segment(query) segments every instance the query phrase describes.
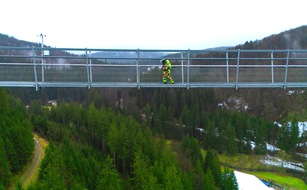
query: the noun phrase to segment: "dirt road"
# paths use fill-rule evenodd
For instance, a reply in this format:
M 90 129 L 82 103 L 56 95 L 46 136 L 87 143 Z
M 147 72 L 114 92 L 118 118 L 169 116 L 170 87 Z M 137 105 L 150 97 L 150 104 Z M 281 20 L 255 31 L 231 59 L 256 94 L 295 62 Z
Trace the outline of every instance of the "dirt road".
M 35 146 L 34 155 L 33 159 L 31 163 L 25 172 L 22 176 L 20 180 L 22 184 L 23 187 L 27 187 L 31 182 L 35 182 L 37 180 L 39 169 L 40 164 L 43 158 L 45 153 L 45 149 L 48 144 L 48 142 L 44 139 L 40 137 L 36 134 L 34 134 L 34 138 Z

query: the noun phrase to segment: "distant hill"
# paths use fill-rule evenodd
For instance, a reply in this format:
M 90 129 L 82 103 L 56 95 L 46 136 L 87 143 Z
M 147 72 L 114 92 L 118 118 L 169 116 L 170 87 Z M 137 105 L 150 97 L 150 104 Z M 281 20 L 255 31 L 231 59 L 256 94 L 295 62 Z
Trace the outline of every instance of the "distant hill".
M 109 63 L 115 62 L 118 63 L 135 63 L 135 61 L 138 57 L 142 59 L 146 59 L 150 58 L 155 59 L 160 59 L 167 55 L 167 53 L 155 52 L 140 52 L 138 56 L 137 51 L 124 51 L 124 50 L 120 52 L 116 51 L 102 51 L 94 53 L 91 55 L 93 58 L 97 58 L 102 61 Z M 127 60 L 115 59 L 118 58 L 120 57 L 121 58 L 127 58 L 131 60 Z
M 106 57 L 111 58 L 123 57 L 128 58 L 137 58 L 137 52 L 130 52 L 132 51 L 127 52 L 123 51 L 124 52 L 107 51 L 103 51 L 101 52 L 97 52 L 92 54 L 92 57 L 99 58 L 103 57 L 102 58 Z M 160 58 L 166 55 L 167 55 L 167 53 L 155 52 L 140 52 L 140 57 L 145 58 Z
M 305 25 L 297 28 L 288 30 L 280 33 L 278 34 L 273 34 L 260 40 L 252 41 L 247 41 L 243 44 L 239 45 L 233 48 L 238 49 L 306 49 L 307 47 L 307 25 Z
M 92 54 L 92 57 L 97 58 L 110 58 L 115 59 L 119 57 L 126 58 L 133 58 L 137 59 L 137 51 L 124 51 L 120 52 L 116 51 L 100 51 L 102 52 L 97 52 Z M 166 52 L 160 52 L 140 51 L 139 57 L 142 58 L 153 58 L 160 59 L 166 56 L 171 57 L 176 57 L 180 58 L 180 56 L 178 57 L 179 54 L 178 53 Z M 217 47 L 205 49 L 208 50 L 223 50 L 231 48 L 228 46 L 223 46 L 221 47 Z
M 247 41 L 243 44 L 239 44 L 233 48 L 236 49 L 240 48 L 245 49 L 245 48 L 250 49 L 307 49 L 307 24 L 302 26 L 284 31 L 278 34 L 273 34 L 269 36 L 265 37 L 261 40 L 251 41 Z M 0 46 L 28 47 L 29 46 L 40 47 L 40 44 L 32 42 L 21 40 L 8 35 L 0 33 Z M 109 56 L 111 57 L 118 56 L 119 54 L 115 54 L 111 52 L 97 52 L 92 55 L 96 57 L 102 57 Z M 161 57 L 165 55 L 158 53 L 148 53 L 144 54 L 144 58 L 157 58 Z M 208 49 L 211 50 L 218 49 L 218 50 L 231 48 L 233 47 L 224 46 L 219 47 L 213 47 Z M 133 51 L 128 53 L 124 53 L 120 55 L 121 56 L 133 57 Z
M 40 47 L 40 44 L 26 41 L 17 39 L 8 35 L 4 34 L 1 34 L 0 32 L 0 46 L 4 46 L 21 47 Z
M 0 32 L 0 48 L 1 46 L 18 47 L 36 47 L 40 48 L 41 46 L 41 44 L 40 43 L 36 43 L 27 41 L 21 40 L 18 39 L 5 34 L 1 34 Z M 61 56 L 74 55 L 70 53 L 65 51 L 57 50 L 53 50 L 51 53 L 51 55 Z M 50 46 L 44 45 L 44 47 L 51 48 Z M 17 51 L 14 53 L 18 54 Z

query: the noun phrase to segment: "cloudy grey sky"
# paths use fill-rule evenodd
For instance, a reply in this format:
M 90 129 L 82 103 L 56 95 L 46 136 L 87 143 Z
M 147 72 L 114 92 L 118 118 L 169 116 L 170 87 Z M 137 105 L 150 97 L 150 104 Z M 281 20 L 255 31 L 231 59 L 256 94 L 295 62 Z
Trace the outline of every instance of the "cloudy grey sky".
M 1 17 L 0 32 L 19 39 L 34 42 L 41 42 L 37 35 L 42 33 L 46 35 L 44 39 L 45 44 L 53 47 L 64 48 L 118 48 L 133 49 L 137 48 L 144 49 L 202 49 L 223 46 L 231 46 L 259 39 L 307 24 L 306 0 L 198 0 L 82 0 L 4 0 L 1 4 L 0 19 Z

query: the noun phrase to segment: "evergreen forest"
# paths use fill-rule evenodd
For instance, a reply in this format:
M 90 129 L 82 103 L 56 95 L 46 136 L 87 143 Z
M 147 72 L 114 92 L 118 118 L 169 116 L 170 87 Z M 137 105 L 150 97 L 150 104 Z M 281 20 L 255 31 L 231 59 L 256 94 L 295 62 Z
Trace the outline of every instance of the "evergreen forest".
M 16 101 L 14 111 L 18 117 L 24 117 L 23 122 L 27 121 L 27 128 L 32 143 L 29 155 L 22 155 L 26 160 L 33 149 L 32 130 L 49 141 L 45 157 L 42 162 L 37 183 L 29 185 L 28 189 L 145 189 L 206 189 L 210 187 L 214 189 L 238 189 L 232 169 L 221 166 L 217 154 L 235 155 L 239 153 L 250 154 L 266 154 L 265 144 L 272 139 L 283 141 L 284 139 L 276 133 L 277 127 L 272 122 L 240 112 L 233 112 L 222 110 L 209 111 L 207 106 L 212 99 L 212 94 L 205 90 L 196 90 L 177 92 L 173 89 L 169 90 L 156 90 L 153 96 L 157 103 L 151 105 L 145 104 L 142 115 L 131 112 L 127 112 L 115 107 L 109 106 L 98 98 L 92 98 L 98 96 L 95 91 L 83 104 L 72 102 L 63 102 L 56 106 L 43 106 L 39 100 L 31 101 L 27 113 L 21 102 Z M 139 89 L 137 96 L 145 98 L 146 93 Z M 176 100 L 175 94 L 180 94 L 184 97 L 180 101 Z M 13 99 L 6 90 L 2 90 L 2 94 Z M 252 150 L 251 141 L 255 142 L 256 148 Z M 24 133 L 15 130 L 15 135 Z M 3 182 L 4 187 L 10 183 Z
M 23 117 L 23 121 L 27 121 L 27 131 L 29 135 L 30 143 L 29 154 L 18 156 L 27 160 L 33 148 L 31 130 L 48 139 L 49 145 L 41 165 L 37 182 L 26 189 L 204 189 L 213 187 L 209 189 L 237 189 L 237 184 L 232 170 L 220 166 L 215 147 L 208 147 L 205 157 L 201 151 L 203 142 L 198 140 L 189 130 L 185 132 L 183 125 L 172 120 L 168 120 L 163 114 L 158 114 L 157 118 L 136 118 L 126 113 L 103 106 L 98 106 L 93 102 L 81 104 L 77 103 L 62 103 L 55 107 L 42 106 L 39 101 L 33 100 L 28 108 L 28 114 L 22 104 L 15 103 L 17 107 L 10 107 L 17 113 L 15 117 Z M 26 137 L 23 128 L 15 128 L 14 134 Z M 1 90 L 1 95 L 12 98 L 6 90 Z M 4 181 L 1 185 L 5 188 L 9 184 Z M 212 115 L 208 115 L 207 120 L 213 120 Z M 24 148 L 25 143 L 18 145 Z M 15 172 L 12 167 L 11 173 Z
M 8 188 L 11 182 L 13 175 L 20 171 L 25 164 L 30 160 L 34 148 L 33 133 L 32 135 L 33 128 L 27 111 L 24 105 L 20 100 L 16 100 L 13 96 L 4 90 L 0 88 L 0 189 Z

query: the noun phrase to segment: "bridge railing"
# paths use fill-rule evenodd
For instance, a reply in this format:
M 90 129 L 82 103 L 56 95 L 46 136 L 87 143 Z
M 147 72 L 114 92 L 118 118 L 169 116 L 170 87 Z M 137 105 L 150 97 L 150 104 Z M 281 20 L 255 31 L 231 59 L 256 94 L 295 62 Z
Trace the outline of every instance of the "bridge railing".
M 240 50 L 228 49 L 220 50 L 216 49 L 206 50 L 177 50 L 105 49 L 50 48 L 24 47 L 0 47 L 0 86 L 9 87 L 34 87 L 38 89 L 42 87 L 136 87 L 168 87 L 201 88 L 212 87 L 236 88 L 278 87 L 282 88 L 297 87 L 307 87 L 307 50 Z M 162 84 L 162 74 L 160 61 L 162 58 L 169 59 L 172 63 L 172 75 L 175 80 L 175 85 Z

